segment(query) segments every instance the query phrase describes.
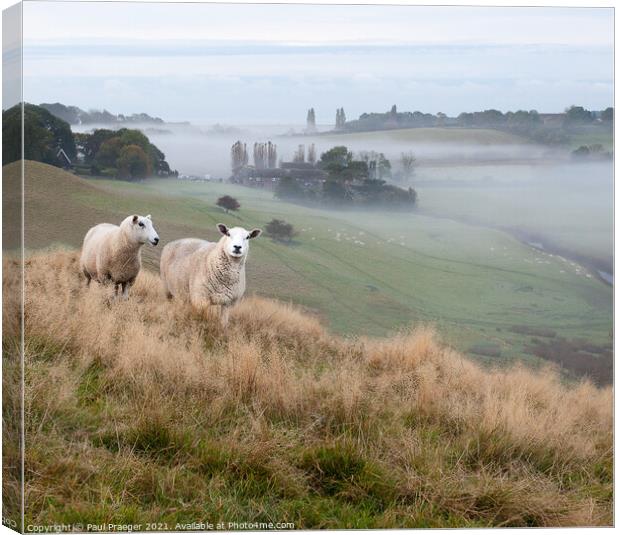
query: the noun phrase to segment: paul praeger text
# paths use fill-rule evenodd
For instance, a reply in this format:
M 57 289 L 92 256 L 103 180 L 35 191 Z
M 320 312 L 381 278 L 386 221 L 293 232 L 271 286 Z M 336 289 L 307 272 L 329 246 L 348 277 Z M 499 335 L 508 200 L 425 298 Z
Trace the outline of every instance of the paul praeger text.
M 86 524 L 86 531 L 91 532 L 127 532 L 140 531 L 144 528 L 142 524 L 115 524 L 109 523 L 107 524 Z

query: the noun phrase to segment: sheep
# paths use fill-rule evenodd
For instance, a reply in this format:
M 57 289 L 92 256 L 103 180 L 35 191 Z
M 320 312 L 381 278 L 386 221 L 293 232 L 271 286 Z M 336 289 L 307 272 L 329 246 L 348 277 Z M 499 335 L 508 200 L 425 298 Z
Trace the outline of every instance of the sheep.
M 216 225 L 222 236 L 217 243 L 193 238 L 180 239 L 167 244 L 163 249 L 160 262 L 160 276 L 168 299 L 175 297 L 190 303 L 199 314 L 217 313 L 224 328 L 228 324 L 229 310 L 244 294 L 246 286 L 245 273 L 245 265 L 249 249 L 249 240 L 258 237 L 262 231 L 256 228 L 250 231 L 240 227 L 227 228 L 223 223 Z
M 151 216 L 129 215 L 119 226 L 107 223 L 99 224 L 89 229 L 84 238 L 80 260 L 80 269 L 86 278 L 88 287 L 92 279 L 103 284 L 113 282 L 116 296 L 121 286 L 123 299 L 127 299 L 129 290 L 135 281 L 141 267 L 141 246 L 147 242 L 154 246 L 158 245 L 159 237 L 151 221 Z

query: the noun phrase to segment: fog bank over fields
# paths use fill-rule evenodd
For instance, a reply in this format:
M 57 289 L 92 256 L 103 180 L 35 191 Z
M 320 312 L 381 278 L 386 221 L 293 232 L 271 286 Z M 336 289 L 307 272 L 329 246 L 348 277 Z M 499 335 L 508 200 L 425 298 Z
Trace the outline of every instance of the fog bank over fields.
M 345 145 L 356 154 L 362 151 L 382 152 L 391 161 L 393 171 L 398 171 L 400 154 L 411 151 L 418 160 L 415 175 L 410 182 L 397 185 L 415 187 L 419 193 L 418 212 L 511 231 L 524 240 L 538 243 L 591 264 L 597 269 L 612 272 L 613 206 L 613 171 L 611 162 L 579 162 L 572 159 L 567 149 L 540 145 L 511 134 L 495 130 L 426 128 L 345 134 L 289 135 L 294 132 L 303 132 L 303 125 L 243 126 L 194 126 L 167 124 L 161 128 L 143 127 L 151 140 L 164 152 L 171 167 L 183 174 L 227 179 L 230 175 L 230 146 L 239 139 L 251 147 L 253 143 L 270 140 L 277 144 L 278 161 L 290 161 L 299 145 L 315 144 L 317 156 L 335 145 Z
M 336 145 L 346 145 L 352 152 L 371 151 L 384 153 L 395 167 L 402 152 L 412 151 L 420 164 L 439 163 L 443 165 L 454 165 L 466 163 L 519 162 L 537 162 L 541 160 L 563 160 L 567 158 L 566 152 L 546 146 L 536 144 L 507 133 L 492 130 L 424 128 L 373 132 L 339 134 L 327 133 L 334 125 L 318 126 L 319 135 L 303 135 L 304 125 L 297 124 L 285 125 L 216 126 L 210 125 L 191 126 L 166 123 L 162 128 L 155 128 L 151 125 L 133 125 L 146 133 L 154 144 L 164 152 L 171 167 L 183 174 L 228 178 L 231 172 L 229 155 L 232 144 L 239 139 L 250 147 L 255 143 L 271 141 L 277 144 L 279 161 L 291 161 L 298 146 L 314 144 L 318 155 Z M 110 128 L 110 125 L 72 126 L 74 131 L 89 131 L 96 128 Z

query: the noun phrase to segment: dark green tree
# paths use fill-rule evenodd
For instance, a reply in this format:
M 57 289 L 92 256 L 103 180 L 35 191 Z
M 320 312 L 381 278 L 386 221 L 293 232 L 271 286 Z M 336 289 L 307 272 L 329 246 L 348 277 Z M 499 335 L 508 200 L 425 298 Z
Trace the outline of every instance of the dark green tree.
M 145 178 L 150 174 L 152 170 L 148 156 L 140 145 L 125 145 L 121 150 L 117 162 L 117 177 L 126 180 L 135 180 Z
M 230 211 L 237 211 L 241 206 L 239 202 L 233 196 L 226 195 L 217 199 L 216 205 L 224 209 L 227 213 Z
M 109 129 L 95 129 L 92 134 L 83 134 L 78 141 L 81 145 L 81 149 L 84 154 L 86 163 L 90 163 L 95 160 L 101 146 L 104 142 L 114 137 L 118 137 L 117 132 Z
M 329 166 L 334 165 L 345 167 L 353 160 L 353 154 L 348 150 L 346 146 L 337 146 L 321 154 L 319 166 L 325 169 L 329 169 Z
M 76 158 L 76 148 L 72 132 L 68 123 L 54 116 L 48 111 L 41 107 L 26 103 L 23 110 L 24 114 L 24 158 L 28 160 L 34 160 L 61 167 L 65 163 L 58 157 L 58 153 L 61 148 L 72 161 Z M 3 165 L 21 159 L 21 104 L 18 104 L 3 112 Z
M 119 168 L 118 159 L 123 148 L 131 145 L 140 147 L 148 159 L 148 174 L 154 173 L 167 176 L 171 174 L 169 165 L 165 159 L 165 154 L 152 144 L 146 135 L 137 130 L 123 128 L 118 130 L 98 129 L 91 134 L 76 134 L 76 140 L 85 158 L 85 162 L 92 165 Z
M 101 145 L 96 155 L 95 162 L 98 167 L 117 167 L 120 154 L 123 147 L 123 143 L 119 137 L 115 136 L 104 141 Z
M 593 122 L 592 121 L 594 117 L 593 113 L 586 109 L 581 106 L 572 106 L 566 110 L 566 119 L 567 123 L 572 124 L 581 124 Z

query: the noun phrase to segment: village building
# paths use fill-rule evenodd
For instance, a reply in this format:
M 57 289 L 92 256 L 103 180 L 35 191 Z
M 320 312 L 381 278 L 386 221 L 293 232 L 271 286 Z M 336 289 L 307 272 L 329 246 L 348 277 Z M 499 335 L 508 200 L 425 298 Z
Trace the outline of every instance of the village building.
M 253 166 L 244 166 L 239 169 L 231 176 L 230 181 L 234 183 L 250 187 L 257 187 L 270 190 L 274 190 L 281 178 L 290 177 L 294 179 L 305 189 L 312 189 L 321 185 L 327 179 L 328 173 L 309 162 L 281 162 L 279 167 L 275 168 L 257 169 Z
M 544 126 L 553 127 L 558 127 L 558 128 L 562 126 L 566 117 L 566 113 L 539 113 L 538 115 Z
M 66 169 L 70 169 L 72 166 L 72 162 L 71 160 L 66 153 L 63 148 L 59 148 L 59 149 L 56 154 L 57 159 L 58 159 L 61 164 L 62 168 Z

